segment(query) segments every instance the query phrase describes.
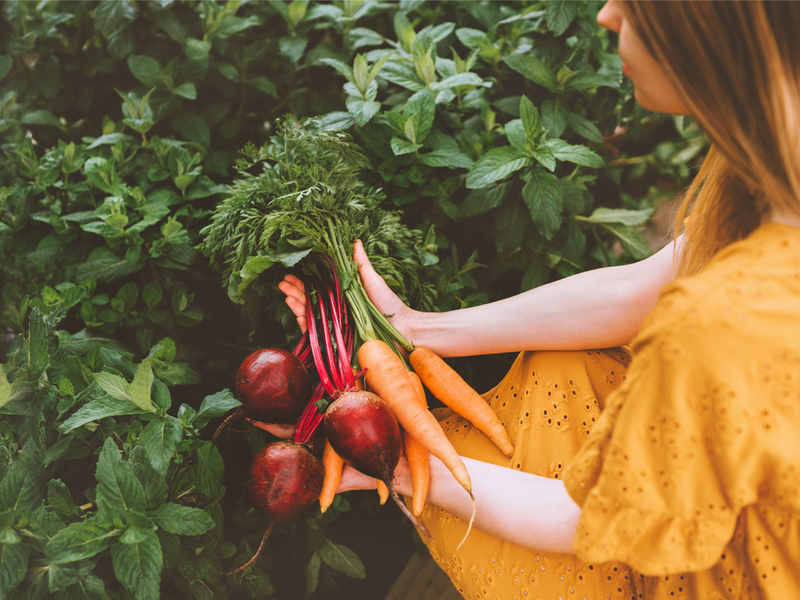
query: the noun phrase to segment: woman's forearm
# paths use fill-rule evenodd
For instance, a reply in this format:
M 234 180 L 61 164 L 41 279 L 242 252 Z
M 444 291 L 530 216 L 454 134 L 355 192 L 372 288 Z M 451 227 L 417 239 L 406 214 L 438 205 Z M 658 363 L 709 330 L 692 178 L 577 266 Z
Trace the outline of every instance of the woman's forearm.
M 562 481 L 530 474 L 484 462 L 463 458 L 471 478 L 477 509 L 473 526 L 485 532 L 526 548 L 548 552 L 571 553 L 580 509 L 569 496 Z M 439 460 L 431 456 L 431 477 L 427 501 L 466 522 L 471 518 L 473 506 L 471 498 Z M 407 496 L 412 494 L 410 475 L 406 466 L 396 469 L 394 485 L 399 492 Z
M 534 289 L 507 299 L 476 307 L 439 313 L 418 313 L 413 325 L 413 343 L 429 348 L 442 356 L 466 356 L 527 350 L 570 350 L 613 347 L 629 343 L 637 332 L 641 322 L 654 306 L 661 288 L 674 278 L 673 243 L 654 255 L 636 264 L 587 271 Z

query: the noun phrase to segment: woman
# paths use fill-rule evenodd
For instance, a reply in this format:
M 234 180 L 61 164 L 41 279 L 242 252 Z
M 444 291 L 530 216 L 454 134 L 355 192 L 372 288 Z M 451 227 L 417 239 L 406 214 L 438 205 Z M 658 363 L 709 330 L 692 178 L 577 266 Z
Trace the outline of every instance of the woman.
M 800 5 L 790 2 L 609 2 L 597 17 L 600 24 L 618 34 L 624 73 L 633 81 L 637 101 L 652 111 L 693 115 L 709 136 L 713 146 L 683 205 L 684 234 L 670 246 L 640 264 L 587 272 L 490 305 L 438 314 L 419 313 L 404 306 L 376 274 L 358 243 L 355 255 L 369 297 L 409 339 L 446 357 L 529 350 L 549 352 L 522 352 L 504 380 L 486 396 L 514 439 L 517 453 L 508 460 L 466 422 L 449 412 L 439 419 L 469 469 L 478 508 L 473 531 L 459 550 L 473 503 L 440 462 L 431 457 L 431 484 L 424 519 L 434 536 L 425 543 L 465 598 L 800 598 L 800 218 L 800 48 L 794 38 L 800 27 Z M 304 328 L 302 284 L 289 276 L 280 286 Z M 374 481 L 348 468 L 339 491 L 374 487 Z M 398 491 L 412 493 L 407 464 L 402 461 L 395 474 Z M 605 351 L 563 352 L 584 348 L 613 348 Z

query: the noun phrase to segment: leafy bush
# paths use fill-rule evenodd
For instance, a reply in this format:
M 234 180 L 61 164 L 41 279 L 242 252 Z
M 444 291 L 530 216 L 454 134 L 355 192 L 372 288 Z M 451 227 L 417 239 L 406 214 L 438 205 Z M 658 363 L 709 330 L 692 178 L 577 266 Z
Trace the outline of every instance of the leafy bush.
M 242 484 L 246 462 L 269 438 L 258 430 L 226 434 L 217 448 L 208 443 L 208 425 L 238 404 L 228 390 L 240 359 L 258 346 L 291 347 L 296 327 L 266 273 L 258 283 L 264 300 L 251 320 L 230 301 L 224 280 L 197 251 L 201 231 L 240 173 L 232 167 L 243 147 L 255 153 L 276 143 L 275 120 L 315 116 L 325 128 L 346 128 L 372 166 L 361 174 L 365 183 L 381 190 L 385 211 L 402 211 L 403 226 L 423 232 L 417 250 L 427 263 L 424 286 L 437 292 L 435 308 L 444 310 L 497 299 L 577 271 L 638 258 L 648 250 L 636 228 L 653 212 L 647 186 L 657 176 L 679 179 L 705 142 L 695 130 L 637 109 L 610 39 L 593 21 L 600 2 L 333 2 L 133 2 L 122 0 L 34 3 L 5 1 L 0 24 L 0 141 L 6 159 L 0 165 L 0 271 L 4 276 L 0 323 L 5 331 L 0 389 L 0 598 L 324 598 L 366 574 L 360 558 L 347 547 L 348 527 L 378 510 L 374 495 L 339 497 L 331 509 L 276 532 L 258 565 L 230 579 L 221 573 L 250 556 L 261 525 Z M 467 373 L 487 369 L 475 359 L 460 364 Z M 413 531 L 397 516 L 397 531 L 413 541 Z M 643 186 L 639 195 L 622 192 L 631 183 Z

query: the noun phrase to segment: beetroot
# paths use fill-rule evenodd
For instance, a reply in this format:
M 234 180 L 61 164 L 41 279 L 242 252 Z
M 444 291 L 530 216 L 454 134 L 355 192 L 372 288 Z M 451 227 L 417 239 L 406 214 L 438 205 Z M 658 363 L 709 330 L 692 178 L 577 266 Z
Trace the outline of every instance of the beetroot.
M 244 359 L 237 372 L 235 382 L 235 396 L 242 402 L 246 416 L 269 423 L 295 423 L 305 407 L 311 395 L 311 385 L 307 370 L 295 355 L 285 350 L 274 348 L 263 348 L 252 353 Z
M 380 480 L 387 486 L 393 499 L 414 525 L 424 533 L 430 535 L 426 527 L 413 516 L 395 490 L 392 483 L 394 471 L 399 461 L 403 447 L 401 430 L 395 415 L 386 403 L 379 396 L 367 391 L 355 391 L 342 394 L 327 408 L 323 422 L 327 439 L 333 448 L 346 464 L 367 475 Z
M 254 507 L 268 518 L 269 522 L 258 549 L 252 558 L 246 563 L 228 574 L 232 574 L 248 568 L 259 556 L 274 526 L 292 523 L 308 512 L 318 499 L 321 491 L 325 472 L 322 462 L 307 449 L 306 445 L 283 440 L 271 443 L 263 447 L 252 460 L 249 470 L 248 481 L 248 492 Z
M 212 438 L 212 444 L 221 432 L 236 418 L 243 416 L 268 423 L 295 423 L 308 403 L 312 393 L 310 378 L 305 366 L 295 354 L 279 348 L 262 348 L 248 355 L 240 365 L 235 378 L 235 396 L 242 402 L 242 406 L 228 416 L 219 427 Z

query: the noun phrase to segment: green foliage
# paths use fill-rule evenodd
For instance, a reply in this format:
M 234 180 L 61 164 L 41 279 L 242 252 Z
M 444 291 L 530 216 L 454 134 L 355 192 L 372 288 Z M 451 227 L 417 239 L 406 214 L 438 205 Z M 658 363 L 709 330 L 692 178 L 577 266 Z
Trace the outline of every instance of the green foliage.
M 240 194 L 275 192 L 281 175 L 296 174 L 291 202 L 325 198 L 314 186 L 331 185 L 382 219 L 349 224 L 348 236 L 362 235 L 379 269 L 416 308 L 444 310 L 494 300 L 577 271 L 632 260 L 649 251 L 638 230 L 657 202 L 682 184 L 708 143 L 693 123 L 647 114 L 635 105 L 610 36 L 593 22 L 600 2 L 487 1 L 195 2 L 30 2 L 10 0 L 0 7 L 0 272 L 2 276 L 0 410 L 0 598 L 332 598 L 349 581 L 369 576 L 360 558 L 343 543 L 342 515 L 352 508 L 339 496 L 331 509 L 276 531 L 257 565 L 231 578 L 221 573 L 249 559 L 264 529 L 243 487 L 248 459 L 269 439 L 259 431 L 225 433 L 217 448 L 208 442 L 213 425 L 239 404 L 228 389 L 239 361 L 257 346 L 291 347 L 297 329 L 273 284 L 310 246 L 298 233 L 270 237 L 280 263 L 239 230 L 248 251 L 214 258 L 233 278 L 224 282 L 198 249 L 215 209 Z M 287 162 L 277 124 L 287 114 L 286 123 L 312 117 L 332 140 L 346 140 L 352 160 L 342 172 L 306 154 Z M 425 266 L 412 273 L 381 257 L 391 250 Z M 249 321 L 225 292 L 233 280 L 234 299 L 250 297 Z M 360 514 L 376 509 L 372 496 L 356 507 Z M 479 362 L 462 363 L 468 376 Z

